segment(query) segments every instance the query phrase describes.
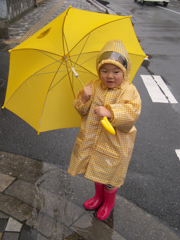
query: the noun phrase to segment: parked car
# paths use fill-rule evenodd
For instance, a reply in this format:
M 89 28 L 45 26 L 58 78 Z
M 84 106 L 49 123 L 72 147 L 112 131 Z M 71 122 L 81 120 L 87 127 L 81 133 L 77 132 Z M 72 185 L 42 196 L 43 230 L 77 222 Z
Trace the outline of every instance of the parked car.
M 164 0 L 166 1 L 162 0 L 157 0 L 159 1 L 151 0 L 134 0 L 134 2 L 141 2 L 142 6 L 144 3 L 145 2 L 153 2 L 157 3 L 162 2 L 164 6 L 167 6 L 169 2 L 169 0 Z

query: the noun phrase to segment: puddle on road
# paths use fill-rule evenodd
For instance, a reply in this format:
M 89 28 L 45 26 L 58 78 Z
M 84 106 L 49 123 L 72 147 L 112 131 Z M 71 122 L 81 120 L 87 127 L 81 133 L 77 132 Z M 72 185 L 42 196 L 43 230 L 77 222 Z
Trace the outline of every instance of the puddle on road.
M 116 226 L 114 228 L 114 212 L 112 212 L 109 218 L 103 222 L 98 220 L 96 217 L 96 211 L 86 211 L 83 207 L 83 203 L 88 199 L 94 196 L 94 183 L 91 181 L 81 176 L 72 177 L 67 172 L 52 164 L 47 163 L 12 154 L 5 153 L 3 152 L 0 157 L 0 164 L 1 172 L 4 174 L 13 176 L 15 180 L 5 191 L 5 196 L 18 200 L 11 206 L 12 212 L 16 212 L 16 217 L 24 226 L 28 226 L 31 228 L 24 229 L 24 234 L 29 235 L 36 234 L 35 232 L 28 230 L 32 228 L 47 238 L 53 240 L 65 240 L 96 239 L 94 236 L 99 236 L 97 239 L 107 240 L 116 239 L 118 234 L 114 229 L 118 229 L 119 224 L 118 219 L 119 215 L 118 211 L 115 215 Z M 101 238 L 101 232 L 105 232 L 103 238 Z
M 77 210 L 75 205 L 69 202 L 66 198 L 68 197 L 70 198 L 73 192 L 73 189 L 71 185 L 71 180 L 66 172 L 52 165 L 52 166 L 44 162 L 41 173 L 45 173 L 35 182 L 35 187 L 32 193 L 34 199 L 32 205 L 33 205 L 32 220 L 35 229 L 41 230 L 47 238 L 60 240 L 63 239 L 83 239 L 78 235 L 67 229 L 76 219 L 82 213 L 79 209 Z
M 94 231 L 101 236 L 101 231 L 100 233 L 99 227 L 103 228 L 107 225 L 111 228 L 107 231 L 105 239 L 113 239 L 113 226 L 114 228 L 113 211 L 107 220 L 103 222 L 99 221 L 95 216 L 97 211 L 86 211 L 83 207 L 83 202 L 87 200 L 88 198 L 93 197 L 94 192 L 87 190 L 89 183 L 87 179 L 87 182 L 83 177 L 78 177 L 76 180 L 72 177 L 65 171 L 47 163 L 43 163 L 41 172 L 44 173 L 38 179 L 35 183 L 35 187 L 32 193 L 34 197 L 33 204 L 32 220 L 35 229 L 40 226 L 47 228 L 42 231 L 48 232 L 48 227 L 54 236 L 55 237 L 51 239 L 56 239 L 60 240 L 63 239 L 74 240 L 87 239 L 87 235 L 88 236 L 92 235 Z M 86 191 L 81 192 L 80 189 L 84 181 L 88 185 L 83 187 Z M 83 222 L 82 218 L 87 218 L 89 221 Z

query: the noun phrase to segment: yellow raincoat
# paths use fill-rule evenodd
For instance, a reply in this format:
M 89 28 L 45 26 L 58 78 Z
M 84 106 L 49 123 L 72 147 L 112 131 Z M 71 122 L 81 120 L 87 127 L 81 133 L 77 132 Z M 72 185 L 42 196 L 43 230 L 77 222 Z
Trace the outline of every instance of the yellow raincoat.
M 117 61 L 110 59 L 103 60 L 100 64 L 97 63 L 97 69 L 98 73 L 101 65 L 108 62 L 118 66 L 124 71 L 124 79 L 121 85 L 113 89 L 109 89 L 98 79 L 89 83 L 92 87 L 92 97 L 98 106 L 104 106 L 112 111 L 113 117 L 111 120 L 111 125 L 115 128 L 116 134 L 112 135 L 107 132 L 100 123 L 100 119 L 94 112 L 95 105 L 93 103 L 91 99 L 84 104 L 81 101 L 82 89 L 78 94 L 74 102 L 74 106 L 82 118 L 81 127 L 74 146 L 69 166 L 68 171 L 72 176 L 79 174 L 85 174 L 84 177 L 96 182 L 104 184 L 111 184 L 112 186 L 119 187 L 123 184 L 125 179 L 134 144 L 136 133 L 136 129 L 134 125 L 140 115 L 141 107 L 141 100 L 138 92 L 135 86 L 130 82 L 129 72 L 130 74 L 131 64 L 127 51 L 121 41 L 115 40 L 116 41 L 111 41 L 107 44 L 105 46 L 99 54 L 97 58 L 103 53 L 111 50 L 121 54 L 127 59 L 127 70 L 119 63 Z

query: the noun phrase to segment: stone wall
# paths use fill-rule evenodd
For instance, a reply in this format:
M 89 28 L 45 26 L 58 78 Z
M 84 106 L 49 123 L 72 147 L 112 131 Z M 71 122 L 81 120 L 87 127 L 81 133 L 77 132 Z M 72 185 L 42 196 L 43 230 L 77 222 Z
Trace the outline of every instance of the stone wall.
M 8 22 L 7 24 L 8 19 L 7 6 L 6 0 L 0 0 L 0 39 L 4 38 L 8 38 L 9 37 L 8 32 Z
M 36 5 L 39 5 L 37 4 L 43 0 L 0 0 L 0 39 L 7 38 L 9 37 L 8 32 L 8 22 L 12 20 L 20 15 L 24 12 L 30 9 Z
M 27 10 L 35 6 L 36 2 L 36 0 L 6 0 L 7 8 L 7 13 L 8 19 L 9 21 L 13 19 L 21 14 Z
M 7 5 L 6 0 L 0 0 L 0 19 L 7 19 L 8 18 L 7 11 Z

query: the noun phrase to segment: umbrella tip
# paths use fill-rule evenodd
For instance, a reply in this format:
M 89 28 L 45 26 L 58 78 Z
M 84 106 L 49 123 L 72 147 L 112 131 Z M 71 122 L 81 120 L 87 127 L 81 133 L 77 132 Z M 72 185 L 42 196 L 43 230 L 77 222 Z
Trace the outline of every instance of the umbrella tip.
M 3 109 L 6 107 L 3 105 L 2 108 Z
M 37 132 L 37 136 L 38 135 L 41 133 Z

